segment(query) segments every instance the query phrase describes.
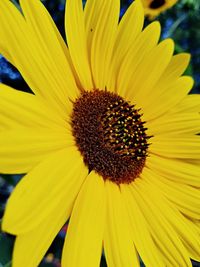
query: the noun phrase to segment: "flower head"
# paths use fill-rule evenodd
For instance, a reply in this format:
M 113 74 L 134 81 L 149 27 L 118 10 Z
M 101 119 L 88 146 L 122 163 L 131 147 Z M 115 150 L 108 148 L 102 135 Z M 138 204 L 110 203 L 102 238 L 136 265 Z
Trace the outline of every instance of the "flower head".
M 199 95 L 188 95 L 193 85 L 192 77 L 182 76 L 189 62 L 189 55 L 183 53 L 173 57 L 173 41 L 168 39 L 158 44 L 160 33 L 159 22 L 154 22 L 142 31 L 144 16 L 141 2 L 137 0 L 131 5 L 119 23 L 119 0 L 88 0 L 83 11 L 82 0 L 67 0 L 65 21 L 66 25 L 67 45 L 65 44 L 48 13 L 39 0 L 20 0 L 23 15 L 8 0 L 0 0 L 0 51 L 11 63 L 17 67 L 32 90 L 33 94 L 18 91 L 1 84 L 0 89 L 1 128 L 0 137 L 0 171 L 4 173 L 27 173 L 16 187 L 8 201 L 2 224 L 3 230 L 16 235 L 13 257 L 13 267 L 36 267 L 39 263 L 59 230 L 70 217 L 62 258 L 62 266 L 79 267 L 77 266 L 98 267 L 103 247 L 108 267 L 139 266 L 139 255 L 147 267 L 191 266 L 190 258 L 200 260 L 199 222 L 200 218 L 199 177 L 200 144 L 199 103 Z
M 162 12 L 170 8 L 177 3 L 178 0 L 141 0 L 142 3 L 144 8 L 145 15 L 150 16 L 148 17 L 153 18 L 157 16 Z

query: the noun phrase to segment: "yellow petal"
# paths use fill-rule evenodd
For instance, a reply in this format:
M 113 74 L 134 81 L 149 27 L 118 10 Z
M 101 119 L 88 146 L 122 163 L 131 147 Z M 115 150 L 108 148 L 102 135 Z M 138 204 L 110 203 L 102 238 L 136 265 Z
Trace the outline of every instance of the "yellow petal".
M 51 109 L 42 101 L 34 95 L 15 90 L 3 84 L 0 84 L 0 102 L 1 100 L 0 109 L 0 119 L 1 123 L 0 128 L 4 129 L 15 129 L 15 127 L 22 127 L 20 126 L 29 127 L 41 127 L 59 129 L 59 128 L 64 130 L 66 123 L 58 114 Z
M 199 159 L 200 157 L 200 136 L 194 135 L 182 135 L 181 137 L 178 135 L 168 135 L 164 134 L 162 135 L 158 135 L 152 138 L 152 143 L 150 147 L 149 148 L 149 152 L 169 158 L 174 158 L 193 159 Z
M 191 94 L 189 95 L 188 95 L 177 105 L 170 110 L 171 115 L 172 114 L 176 113 L 189 112 L 187 113 L 194 112 L 200 112 L 200 95 L 196 94 Z
M 0 173 L 25 173 L 29 171 L 40 162 L 47 156 L 57 151 L 74 145 L 73 136 L 66 131 L 60 130 L 59 131 L 42 128 L 38 128 L 34 127 L 27 128 L 21 127 L 14 130 L 0 132 Z
M 115 84 L 116 82 L 116 78 L 117 76 L 122 63 L 128 51 L 134 44 L 135 40 L 141 31 L 143 26 L 144 18 L 144 14 L 142 5 L 140 1 L 141 0 L 137 0 L 133 2 L 132 3 L 120 21 L 114 46 L 113 50 L 112 61 L 109 71 L 110 71 L 110 80 L 108 84 L 108 89 L 114 91 L 116 86 Z
M 152 120 L 164 114 L 169 110 L 173 108 L 177 105 L 185 98 L 192 88 L 194 83 L 192 78 L 190 77 L 184 76 L 177 79 L 172 83 L 168 84 L 169 83 L 163 84 L 164 88 L 154 88 L 156 89 L 152 92 L 155 92 L 154 97 L 151 101 L 145 102 L 147 103 L 145 108 L 144 109 L 145 115 L 145 119 L 148 120 Z M 158 104 L 156 106 L 155 103 L 155 98 Z M 145 111 L 146 108 L 146 113 Z
M 186 184 L 197 187 L 200 187 L 199 172 L 200 174 L 200 164 L 196 165 L 176 159 L 165 158 L 158 156 L 154 155 L 150 155 L 147 159 L 146 164 L 147 167 L 153 170 L 162 176 L 174 182 Z
M 14 62 L 11 56 L 7 50 L 7 48 L 6 48 L 4 43 L 3 45 L 1 40 L 0 47 L 0 51 L 1 55 L 3 55 L 10 63 L 14 65 Z
M 67 235 L 64 246 L 62 257 L 62 266 L 65 267 L 71 266 L 70 267 L 84 266 L 91 267 L 99 267 L 102 250 L 103 233 L 105 220 L 105 188 L 103 179 L 92 171 L 87 178 L 76 200 L 72 213 L 69 224 Z
M 159 83 L 162 82 L 164 83 L 172 81 L 175 79 L 176 79 L 182 75 L 187 67 L 189 63 L 190 59 L 190 54 L 185 53 L 181 53 L 172 57 L 172 58 L 163 75 L 160 79 Z
M 190 57 L 190 55 L 185 53 L 180 53 L 180 54 L 173 56 L 169 64 L 163 74 L 158 81 L 154 88 L 152 92 L 148 97 L 148 101 L 150 104 L 150 106 L 152 106 L 152 102 L 156 99 L 163 95 L 166 96 L 166 91 L 167 93 L 170 87 L 174 88 L 173 87 L 177 80 L 184 72 L 189 63 Z M 169 97 L 168 93 L 167 96 Z
M 96 88 L 104 89 L 107 85 L 107 82 L 109 78 L 109 73 L 111 62 L 111 58 L 114 45 L 115 38 L 116 38 L 120 6 L 119 8 L 120 0 L 106 0 L 108 1 L 100 0 L 89 0 L 86 2 L 85 13 L 85 18 L 87 41 L 87 46 L 90 59 L 94 83 Z
M 165 262 L 165 266 L 182 266 L 193 267 L 189 259 L 189 256 L 187 252 L 177 234 L 164 215 L 163 211 L 165 211 L 163 202 L 159 202 L 160 207 L 162 210 L 162 212 L 158 212 L 158 208 L 157 207 L 158 203 L 154 203 L 155 201 L 150 200 L 152 195 L 149 188 L 148 193 L 143 189 L 142 185 L 142 181 L 138 179 L 138 181 L 133 183 L 131 189 L 134 197 L 143 212 L 145 219 L 148 223 L 149 227 L 149 231 L 150 231 L 156 243 L 158 248 L 162 254 L 164 262 Z
M 158 217 L 159 215 L 163 216 L 170 224 L 176 232 L 184 246 L 188 250 L 189 256 L 194 257 L 199 260 L 200 258 L 200 240 L 197 236 L 198 233 L 192 225 L 188 223 L 188 220 L 178 211 L 174 205 L 167 200 L 160 192 L 160 190 L 158 190 L 154 187 L 152 183 L 146 182 L 144 180 L 137 186 L 140 188 L 141 192 L 146 199 L 150 198 L 153 205 L 152 205 Z M 190 192 L 188 189 L 188 193 Z M 162 211 L 164 210 L 165 212 Z
M 198 235 L 200 238 L 200 220 L 193 220 L 191 223 L 195 225 L 195 229 L 198 231 Z M 189 220 L 189 222 L 190 222 L 190 221 Z
M 67 204 L 62 201 L 56 209 L 40 224 L 31 231 L 27 233 L 17 236 L 15 242 L 12 261 L 12 267 L 34 267 L 39 266 L 39 264 L 53 240 L 61 228 L 68 219 L 69 215 L 69 211 L 64 204 Z
M 127 212 L 123 198 L 118 186 L 111 182 L 106 182 L 107 208 L 107 213 L 105 226 L 104 243 L 104 247 L 107 263 L 109 267 L 131 267 L 129 266 L 140 267 L 138 256 L 136 252 L 132 238 L 130 234 L 132 231 L 129 220 Z
M 192 220 L 190 219 L 192 218 L 187 218 L 186 216 L 186 219 L 191 226 L 191 227 L 195 228 L 195 229 L 197 232 L 197 237 L 200 238 L 200 220 L 194 220 L 196 219 Z M 199 261 L 200 261 L 200 259 L 196 260 Z
M 68 45 L 72 61 L 81 83 L 83 89 L 92 89 L 93 85 L 89 61 L 89 57 L 87 49 L 86 33 L 85 26 L 84 15 L 83 11 L 82 0 L 68 0 L 66 4 L 65 23 L 65 27 Z
M 68 207 L 68 214 L 70 213 L 74 200 L 86 176 L 88 171 L 83 163 L 82 158 L 76 148 L 72 147 L 55 153 L 46 159 L 26 175 L 19 183 L 13 192 L 7 203 L 5 214 L 3 220 L 3 230 L 13 234 L 17 234 L 17 235 L 28 232 L 38 225 L 53 211 L 59 208 L 60 203 Z
M 168 113 L 163 116 L 159 117 L 159 119 L 148 122 L 147 125 L 148 128 L 154 136 L 159 135 L 165 134 L 169 135 L 190 134 L 195 134 L 200 133 L 200 114 L 196 112 L 197 113 L 187 113 L 179 112 L 181 113 L 173 114 L 172 113 L 168 114 Z
M 137 69 L 131 78 L 129 88 L 130 90 L 128 95 L 131 100 L 135 101 L 139 107 L 144 109 L 145 116 L 149 110 L 145 109 L 149 102 L 149 96 L 153 94 L 153 88 L 161 76 L 164 72 L 171 59 L 173 53 L 174 47 L 173 41 L 171 39 L 167 39 L 160 43 L 158 46 L 154 48 L 146 55 L 138 66 Z M 134 92 L 131 91 L 131 87 L 133 88 Z M 148 76 L 143 74 L 148 73 Z M 155 104 L 155 98 L 154 100 L 154 106 Z M 146 116 L 145 119 L 146 121 Z
M 150 233 L 148 228 L 148 224 L 145 220 L 145 218 L 137 203 L 133 197 L 130 190 L 130 186 L 125 185 L 127 186 L 121 185 L 123 186 L 120 186 L 126 205 L 131 225 L 132 233 L 130 233 L 130 235 L 132 234 L 132 237 L 136 248 L 141 258 L 145 264 L 145 266 L 167 267 L 164 263 L 162 255 L 158 249 Z
M 189 218 L 186 217 L 187 222 L 191 229 L 192 229 L 196 232 L 196 236 L 199 240 L 200 238 L 200 229 L 198 223 L 199 225 L 200 220 L 191 220 L 191 218 L 187 219 Z M 189 253 L 190 257 L 191 258 L 196 261 L 200 262 L 200 255 L 199 250 L 197 253 L 195 252 L 190 244 L 185 243 L 185 245 Z
M 161 192 L 169 201 L 173 203 L 180 212 L 189 217 L 200 220 L 200 197 L 199 190 L 196 188 L 189 185 L 182 184 L 175 181 L 171 181 L 167 179 L 163 176 L 148 168 L 144 168 L 142 173 L 141 176 L 144 180 L 151 184 L 152 187 L 156 188 L 156 190 Z
M 55 47 L 53 51 L 49 47 L 49 40 L 39 38 L 41 35 L 39 28 L 32 29 L 34 23 L 32 24 L 26 21 L 20 12 L 14 6 L 10 1 L 2 0 L 0 3 L 0 11 L 1 9 L 0 21 L 1 25 L 0 34 L 9 54 L 11 55 L 15 65 L 21 73 L 35 94 L 48 100 L 59 112 L 65 116 L 66 113 L 71 111 L 72 104 L 69 99 L 69 97 L 73 99 L 75 98 L 78 92 L 75 85 L 72 75 L 70 80 L 70 71 L 64 71 L 69 69 L 68 63 L 58 41 L 54 45 Z M 48 38 L 52 37 L 54 42 L 56 39 L 56 34 L 51 28 L 46 31 L 49 33 Z M 39 26 L 41 22 L 36 20 Z M 39 27 L 38 25 L 33 27 Z M 57 54 L 60 55 L 58 58 Z M 55 57 L 55 52 L 57 53 Z
M 72 72 L 70 68 L 70 62 L 68 62 L 66 55 L 67 46 L 65 44 L 53 20 L 44 6 L 39 0 L 32 0 L 28 1 L 24 0 L 20 0 L 20 4 L 27 23 L 30 30 L 33 34 L 40 45 L 43 49 L 43 53 L 50 59 L 51 57 L 53 67 L 57 70 L 56 73 L 57 77 L 62 84 L 59 89 L 62 90 L 58 93 L 63 94 L 63 97 L 66 96 L 65 91 L 67 92 L 69 98 L 74 99 L 76 98 L 78 93 L 77 89 Z
M 152 93 L 148 95 L 148 101 L 146 109 L 148 110 L 148 106 L 150 106 L 150 111 L 152 107 L 152 103 L 154 103 L 155 99 L 162 97 L 162 95 L 171 99 L 172 98 L 171 96 L 172 92 L 168 93 L 169 88 L 173 88 L 174 91 L 174 86 L 176 84 L 177 84 L 177 79 L 182 75 L 189 63 L 190 57 L 190 55 L 185 53 L 181 53 L 172 57 L 167 67 L 161 76 L 151 92 Z M 179 92 L 178 90 L 182 90 L 180 86 L 180 89 L 178 87 L 178 85 L 176 91 Z M 161 114 L 157 114 L 158 117 Z M 173 94 L 174 96 L 174 92 L 173 91 Z M 162 105 L 162 100 L 161 103 Z
M 154 22 L 144 29 L 144 30 L 136 39 L 135 41 L 127 52 L 121 64 L 118 75 L 115 76 L 117 76 L 116 89 L 118 93 L 127 99 L 134 100 L 134 95 L 138 89 L 133 86 L 132 79 L 133 74 L 137 71 L 138 67 L 141 62 L 149 53 L 152 49 L 154 47 L 155 47 L 159 39 L 160 33 L 160 25 L 158 22 Z

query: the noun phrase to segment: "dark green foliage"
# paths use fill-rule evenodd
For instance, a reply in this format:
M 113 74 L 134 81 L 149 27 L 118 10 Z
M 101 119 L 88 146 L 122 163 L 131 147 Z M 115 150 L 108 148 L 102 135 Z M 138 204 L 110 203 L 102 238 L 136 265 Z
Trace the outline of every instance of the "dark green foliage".
M 0 235 L 0 267 L 9 267 L 11 266 L 12 250 L 13 250 L 14 238 L 6 234 L 2 233 Z

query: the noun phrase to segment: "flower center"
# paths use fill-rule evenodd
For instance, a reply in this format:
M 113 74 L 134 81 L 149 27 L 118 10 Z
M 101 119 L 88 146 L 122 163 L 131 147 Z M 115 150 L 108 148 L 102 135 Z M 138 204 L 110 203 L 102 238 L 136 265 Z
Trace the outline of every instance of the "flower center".
M 141 120 L 142 115 L 140 113 L 138 109 L 131 105 L 118 95 L 113 93 L 96 89 L 90 92 L 83 92 L 79 98 L 74 102 L 74 106 L 71 118 L 72 129 L 76 144 L 84 159 L 85 164 L 87 165 L 90 171 L 94 170 L 104 178 L 104 180 L 108 179 L 118 184 L 132 182 L 141 172 L 144 166 L 147 153 L 148 145 L 147 141 L 150 137 L 145 134 L 146 129 L 144 126 L 145 122 Z
M 160 7 L 165 4 L 165 0 L 153 0 L 150 5 L 150 8 L 155 9 L 156 9 Z

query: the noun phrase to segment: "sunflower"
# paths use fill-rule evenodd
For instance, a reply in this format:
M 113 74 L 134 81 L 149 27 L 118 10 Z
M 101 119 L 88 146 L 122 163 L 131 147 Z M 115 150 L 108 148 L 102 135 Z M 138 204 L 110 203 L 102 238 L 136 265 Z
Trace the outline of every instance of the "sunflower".
M 178 0 L 141 0 L 142 3 L 144 8 L 145 15 L 149 16 L 152 19 L 157 16 L 162 12 L 170 8 L 177 3 Z
M 153 22 L 142 31 L 144 18 L 143 9 L 139 0 L 135 1 L 129 8 L 119 23 L 120 0 L 88 0 L 83 11 L 82 0 L 67 0 L 65 22 L 68 47 L 65 43 L 48 13 L 39 0 L 20 0 L 22 15 L 9 0 L 0 0 L 0 51 L 12 64 L 16 66 L 32 90 L 33 94 L 15 90 L 3 84 L 0 85 L 0 172 L 5 173 L 27 173 L 17 185 L 7 203 L 2 225 L 3 230 L 16 236 L 13 255 L 13 267 L 36 267 L 60 229 L 70 217 L 62 258 L 62 267 L 98 267 L 103 249 L 109 267 L 122 267 L 139 266 L 139 256 L 147 267 L 182 267 L 191 266 L 190 258 L 200 261 L 200 208 L 199 181 L 200 139 L 197 134 L 200 130 L 199 116 L 200 96 L 188 94 L 194 84 L 192 78 L 182 75 L 188 64 L 190 56 L 185 53 L 173 56 L 174 43 L 170 38 L 159 43 L 160 27 L 158 22 Z

